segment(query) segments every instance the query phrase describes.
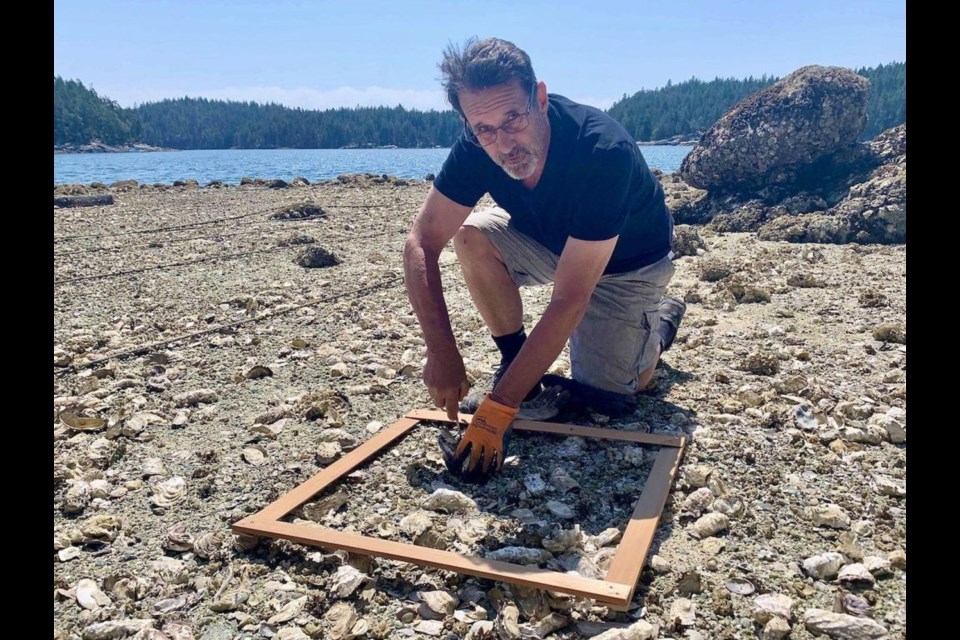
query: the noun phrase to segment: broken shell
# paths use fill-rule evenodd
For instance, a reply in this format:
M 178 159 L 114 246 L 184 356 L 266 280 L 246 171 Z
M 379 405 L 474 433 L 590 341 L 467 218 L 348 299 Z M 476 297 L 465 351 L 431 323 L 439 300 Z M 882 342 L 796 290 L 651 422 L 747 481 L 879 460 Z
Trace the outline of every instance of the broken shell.
M 553 486 L 562 491 L 567 492 L 580 487 L 578 482 L 572 478 L 566 470 L 560 467 L 556 467 L 552 472 L 550 478 L 550 482 Z M 567 440 L 573 440 L 571 438 Z
M 174 402 L 176 406 L 181 407 L 195 406 L 202 403 L 213 403 L 217 401 L 218 397 L 215 391 L 208 389 L 198 389 L 179 394 L 174 397 Z
M 175 610 L 184 607 L 187 603 L 187 598 L 182 595 L 177 597 L 162 599 L 154 603 L 150 608 L 151 615 L 158 616 Z
M 85 482 L 78 480 L 71 481 L 71 485 L 66 494 L 62 506 L 63 512 L 67 514 L 77 514 L 82 512 L 89 504 L 91 500 L 90 489 L 89 485 Z
M 690 526 L 689 531 L 692 536 L 699 539 L 705 538 L 713 535 L 729 527 L 729 519 L 725 514 L 717 512 L 712 512 L 705 515 L 700 518 Z
M 561 502 L 552 500 L 546 502 L 545 506 L 552 514 L 562 519 L 569 519 L 574 517 L 576 513 L 571 507 Z
M 344 599 L 350 597 L 357 588 L 367 580 L 367 576 L 350 565 L 341 565 L 338 569 L 332 580 L 330 591 L 338 598 Z
M 423 501 L 422 508 L 432 511 L 443 511 L 452 512 L 476 510 L 477 506 L 475 501 L 462 493 L 454 490 L 439 488 Z
M 116 516 L 100 514 L 92 517 L 81 525 L 81 531 L 84 537 L 88 539 L 103 539 L 107 541 L 114 541 L 122 529 L 122 520 Z
M 333 494 L 320 499 L 315 502 L 303 505 L 303 513 L 306 518 L 315 522 L 321 522 L 323 517 L 327 515 L 330 511 L 335 511 L 345 504 L 348 499 L 348 495 L 345 491 L 339 490 Z
M 68 547 L 58 551 L 58 559 L 62 562 L 67 562 L 71 560 L 75 559 L 81 555 L 81 550 L 76 547 Z
M 755 592 L 756 588 L 752 582 L 744 578 L 733 578 L 725 582 L 726 588 L 731 592 L 736 594 L 745 596 L 753 594 Z
M 317 447 L 315 454 L 318 463 L 323 465 L 330 464 L 340 457 L 342 450 L 341 446 L 336 442 L 321 442 Z
M 97 417 L 82 417 L 73 412 L 67 411 L 62 411 L 59 415 L 59 421 L 66 426 L 77 431 L 94 431 L 106 427 L 107 423 L 104 419 Z
M 272 440 L 275 440 L 281 432 L 286 421 L 284 418 L 271 424 L 256 424 L 248 429 L 249 432 L 257 434 L 261 434 Z
M 400 520 L 399 525 L 404 532 L 414 539 L 432 526 L 432 519 L 429 513 L 422 510 L 418 510 L 405 516 Z
M 268 453 L 264 447 L 257 445 L 251 445 L 244 448 L 242 452 L 242 458 L 248 463 L 254 466 L 258 466 L 267 461 Z
M 438 591 L 428 591 L 419 593 L 421 604 L 419 608 L 419 614 L 421 618 L 428 619 L 441 620 L 454 613 L 459 600 L 451 594 L 444 591 L 436 590 Z
M 86 452 L 86 456 L 92 465 L 105 470 L 115 459 L 121 457 L 124 450 L 121 446 L 101 437 L 91 443 Z
M 194 542 L 193 549 L 198 557 L 206 559 L 211 559 L 221 548 L 226 538 L 226 534 L 220 530 L 207 533 L 201 536 Z
M 469 545 L 475 544 L 486 536 L 488 532 L 488 527 L 485 521 L 479 518 L 472 518 L 465 521 L 458 518 L 451 518 L 447 525 L 447 530 L 453 530 L 457 538 L 462 542 Z
M 141 476 L 145 478 L 158 475 L 166 475 L 166 471 L 160 458 L 149 458 L 144 461 Z
M 97 609 L 102 606 L 109 606 L 112 602 L 109 597 L 101 591 L 97 584 L 93 580 L 87 579 L 81 579 L 78 583 L 76 589 L 76 594 L 77 602 L 84 608 L 92 611 Z
M 167 532 L 166 539 L 162 548 L 176 552 L 183 552 L 192 550 L 194 545 L 194 537 L 188 532 L 185 524 L 181 522 L 171 527 Z
M 186 496 L 186 482 L 184 478 L 180 476 L 175 476 L 166 481 L 155 484 L 152 488 L 154 494 L 151 499 L 152 503 L 156 506 L 162 508 L 168 508 L 182 501 Z
M 303 596 L 288 602 L 275 614 L 267 620 L 267 624 L 274 625 L 287 622 L 298 616 L 303 610 L 307 602 L 307 596 Z
M 84 640 L 115 640 L 119 638 L 126 638 L 130 636 L 138 635 L 142 632 L 154 628 L 155 622 L 151 619 L 129 619 L 125 620 L 100 622 L 92 624 L 84 628 L 82 636 Z
M 162 632 L 171 640 L 195 640 L 192 628 L 189 623 L 168 621 L 162 626 Z
M 332 640 L 342 640 L 351 635 L 351 631 L 358 620 L 357 614 L 352 606 L 345 602 L 337 602 L 325 613 L 323 617 L 331 626 L 328 635 Z
M 358 442 L 356 438 L 344 430 L 339 428 L 330 428 L 322 431 L 318 438 L 318 442 L 335 442 L 344 450 L 348 451 L 356 447 Z
M 545 549 L 528 548 L 512 546 L 513 547 L 505 547 L 486 553 L 484 557 L 490 560 L 498 560 L 520 564 L 538 564 L 549 561 L 553 558 L 553 554 Z

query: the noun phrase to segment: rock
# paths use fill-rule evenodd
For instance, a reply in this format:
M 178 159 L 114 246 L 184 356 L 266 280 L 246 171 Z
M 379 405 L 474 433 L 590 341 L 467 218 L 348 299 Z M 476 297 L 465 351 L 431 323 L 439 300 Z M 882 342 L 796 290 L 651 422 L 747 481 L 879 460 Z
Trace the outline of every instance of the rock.
M 856 617 L 814 608 L 806 610 L 803 617 L 804 625 L 809 632 L 816 634 L 823 634 L 837 640 L 869 640 L 887 635 L 887 629 L 872 619 Z
M 906 489 L 893 479 L 882 475 L 878 474 L 873 477 L 878 492 L 882 495 L 890 496 L 900 498 L 906 496 Z
M 811 518 L 815 525 L 828 527 L 836 529 L 848 529 L 851 522 L 850 518 L 841 507 L 835 504 L 831 504 L 814 508 L 811 513 Z
M 697 145 L 683 160 L 679 172 L 686 183 L 697 188 L 730 192 L 762 188 L 769 185 L 796 183 L 818 162 L 843 149 L 857 144 L 857 139 L 866 123 L 866 110 L 869 81 L 847 68 L 811 65 L 798 69 L 781 80 L 742 101 L 720 118 L 700 139 Z
M 649 557 L 648 562 L 649 567 L 656 573 L 663 574 L 670 573 L 672 570 L 670 563 L 660 555 L 655 554 Z
M 321 247 L 314 245 L 309 245 L 301 251 L 294 261 L 298 265 L 305 268 L 325 268 L 335 266 L 341 264 L 341 259 L 331 252 Z
M 906 570 L 906 555 L 905 550 L 900 549 L 889 552 L 888 557 L 892 566 L 902 570 Z
M 541 496 L 546 490 L 546 483 L 539 474 L 529 474 L 524 477 L 524 487 L 531 496 Z

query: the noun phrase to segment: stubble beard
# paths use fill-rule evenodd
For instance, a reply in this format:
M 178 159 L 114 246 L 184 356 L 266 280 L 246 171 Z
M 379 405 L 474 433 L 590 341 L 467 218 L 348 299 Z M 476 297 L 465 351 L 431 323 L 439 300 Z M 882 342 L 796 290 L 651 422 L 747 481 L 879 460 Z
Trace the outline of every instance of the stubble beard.
M 518 145 L 510 154 L 498 154 L 498 163 L 508 176 L 516 180 L 522 180 L 531 176 L 535 171 L 541 158 L 541 153 L 539 149 L 534 149 L 521 146 Z

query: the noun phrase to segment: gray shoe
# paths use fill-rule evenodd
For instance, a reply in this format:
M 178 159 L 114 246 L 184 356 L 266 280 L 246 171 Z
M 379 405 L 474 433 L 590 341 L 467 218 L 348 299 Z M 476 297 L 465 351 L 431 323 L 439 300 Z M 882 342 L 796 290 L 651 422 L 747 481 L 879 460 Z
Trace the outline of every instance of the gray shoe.
M 659 332 L 661 340 L 661 353 L 665 352 L 672 346 L 686 309 L 685 303 L 676 298 L 664 296 L 659 305 L 660 321 Z

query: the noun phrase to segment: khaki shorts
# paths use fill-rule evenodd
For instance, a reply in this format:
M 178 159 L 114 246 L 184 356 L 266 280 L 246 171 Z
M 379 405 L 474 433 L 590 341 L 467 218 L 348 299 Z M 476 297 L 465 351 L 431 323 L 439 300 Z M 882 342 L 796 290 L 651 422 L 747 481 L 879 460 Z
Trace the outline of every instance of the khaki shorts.
M 659 347 L 659 316 L 658 305 L 675 270 L 671 253 L 656 263 L 631 272 L 603 275 L 597 285 L 585 314 L 569 340 L 572 375 L 575 380 L 599 388 L 620 393 L 637 393 L 637 375 L 657 362 Z M 482 230 L 500 252 L 511 276 L 517 287 L 552 284 L 559 257 L 509 224 L 509 213 L 495 207 L 472 212 L 463 224 Z

